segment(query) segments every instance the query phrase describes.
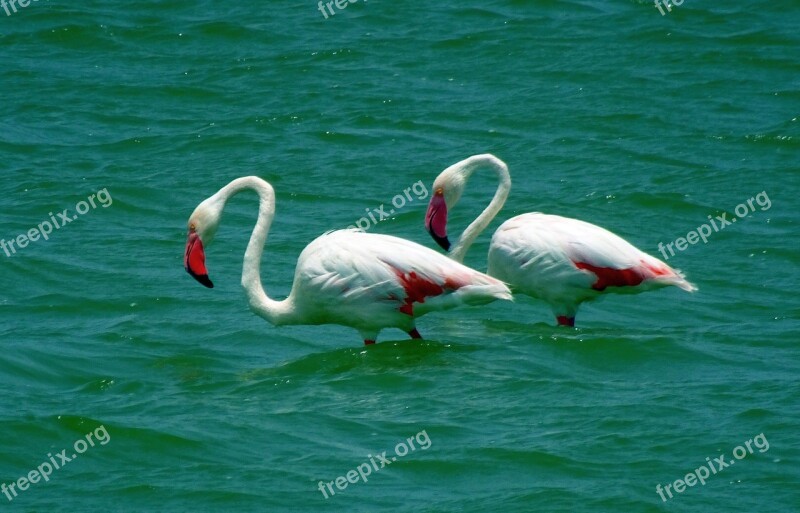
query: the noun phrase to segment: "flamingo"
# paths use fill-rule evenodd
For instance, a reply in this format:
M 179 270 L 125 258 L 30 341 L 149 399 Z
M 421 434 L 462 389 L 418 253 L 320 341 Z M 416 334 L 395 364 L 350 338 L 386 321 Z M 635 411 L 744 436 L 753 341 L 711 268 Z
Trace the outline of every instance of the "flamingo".
M 260 262 L 275 210 L 275 194 L 271 185 L 257 176 L 237 178 L 199 204 L 189 218 L 184 263 L 186 271 L 205 287 L 213 288 L 205 263 L 205 249 L 214 237 L 227 201 L 240 192 L 252 188 L 260 198 L 258 217 L 244 255 L 242 282 L 251 310 L 274 325 L 298 325 L 338 324 L 352 327 L 359 331 L 366 344 L 374 344 L 381 329 L 392 327 L 403 329 L 413 338 L 422 338 L 415 326 L 415 318 L 431 311 L 447 309 L 462 305 L 482 305 L 498 299 L 511 300 L 511 293 L 504 283 L 454 261 L 424 246 L 393 236 L 366 233 L 356 230 L 341 230 L 325 233 L 308 244 L 298 258 L 291 293 L 279 302 L 268 297 L 260 280 Z
M 488 274 L 509 284 L 514 291 L 546 301 L 551 308 L 559 325 L 574 326 L 576 313 L 581 304 L 608 293 L 638 293 L 667 286 L 675 286 L 689 292 L 697 290 L 683 275 L 660 260 L 641 251 L 617 235 L 596 225 L 575 219 L 535 212 L 516 216 L 502 223 L 492 237 L 488 257 Z M 469 178 L 479 168 L 488 167 L 494 170 L 499 180 L 499 185 L 489 205 L 465 230 L 450 253 L 451 258 L 462 263 L 466 253 L 477 237 L 500 211 L 508 196 L 511 184 L 508 168 L 503 161 L 491 154 L 473 155 L 445 169 L 435 180 L 425 220 L 426 230 L 443 249 L 450 250 L 447 228 L 447 214 L 457 203 Z

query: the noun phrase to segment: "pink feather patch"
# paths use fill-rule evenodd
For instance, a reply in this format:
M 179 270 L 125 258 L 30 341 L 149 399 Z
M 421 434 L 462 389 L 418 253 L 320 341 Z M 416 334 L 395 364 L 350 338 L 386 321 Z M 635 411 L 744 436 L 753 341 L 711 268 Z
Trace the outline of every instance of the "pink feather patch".
M 621 269 L 617 269 L 595 266 L 591 264 L 582 262 L 573 262 L 577 268 L 590 271 L 597 276 L 597 280 L 591 287 L 596 290 L 602 291 L 609 287 L 637 286 L 643 282 L 645 278 L 636 268 Z

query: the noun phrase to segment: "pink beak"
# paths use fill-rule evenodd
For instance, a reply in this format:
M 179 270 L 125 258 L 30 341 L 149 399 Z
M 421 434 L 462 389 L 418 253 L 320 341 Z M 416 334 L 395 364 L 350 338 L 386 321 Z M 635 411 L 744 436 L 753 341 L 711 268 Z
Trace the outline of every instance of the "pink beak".
M 209 288 L 213 288 L 213 284 L 209 278 L 205 263 L 205 256 L 202 242 L 196 232 L 190 231 L 188 235 L 185 252 L 184 261 L 185 270 L 200 283 Z
M 450 243 L 447 236 L 447 206 L 443 194 L 441 190 L 437 190 L 432 197 L 429 204 L 425 219 L 425 225 L 426 229 L 432 237 L 441 247 L 447 251 L 450 247 Z

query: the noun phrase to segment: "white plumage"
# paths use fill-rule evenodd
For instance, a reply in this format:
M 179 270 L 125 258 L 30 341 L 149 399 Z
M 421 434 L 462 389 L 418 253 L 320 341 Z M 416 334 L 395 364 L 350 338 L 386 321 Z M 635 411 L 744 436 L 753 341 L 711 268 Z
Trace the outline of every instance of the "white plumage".
M 594 299 L 604 292 L 637 293 L 673 285 L 688 291 L 696 290 L 679 273 L 659 260 L 639 250 L 620 237 L 600 227 L 579 220 L 538 213 L 528 213 L 510 219 L 502 224 L 492 237 L 488 258 L 488 274 L 513 285 L 515 290 L 548 303 L 557 317 L 574 318 L 580 303 Z

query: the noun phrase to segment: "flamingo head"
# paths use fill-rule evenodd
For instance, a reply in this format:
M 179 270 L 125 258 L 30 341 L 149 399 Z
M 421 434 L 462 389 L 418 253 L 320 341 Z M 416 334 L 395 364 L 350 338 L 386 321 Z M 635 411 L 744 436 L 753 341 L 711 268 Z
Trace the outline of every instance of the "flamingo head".
M 466 182 L 466 178 L 463 168 L 457 164 L 446 168 L 435 180 L 433 186 L 433 194 L 430 200 L 425 219 L 425 227 L 434 240 L 445 250 L 449 250 L 451 245 L 447 235 L 448 210 L 454 207 L 460 198 Z
M 214 196 L 213 196 L 200 203 L 189 218 L 187 239 L 184 258 L 184 266 L 186 271 L 200 283 L 209 288 L 213 288 L 213 284 L 209 278 L 205 262 L 205 256 L 204 247 L 211 243 L 219 225 L 223 204 Z

